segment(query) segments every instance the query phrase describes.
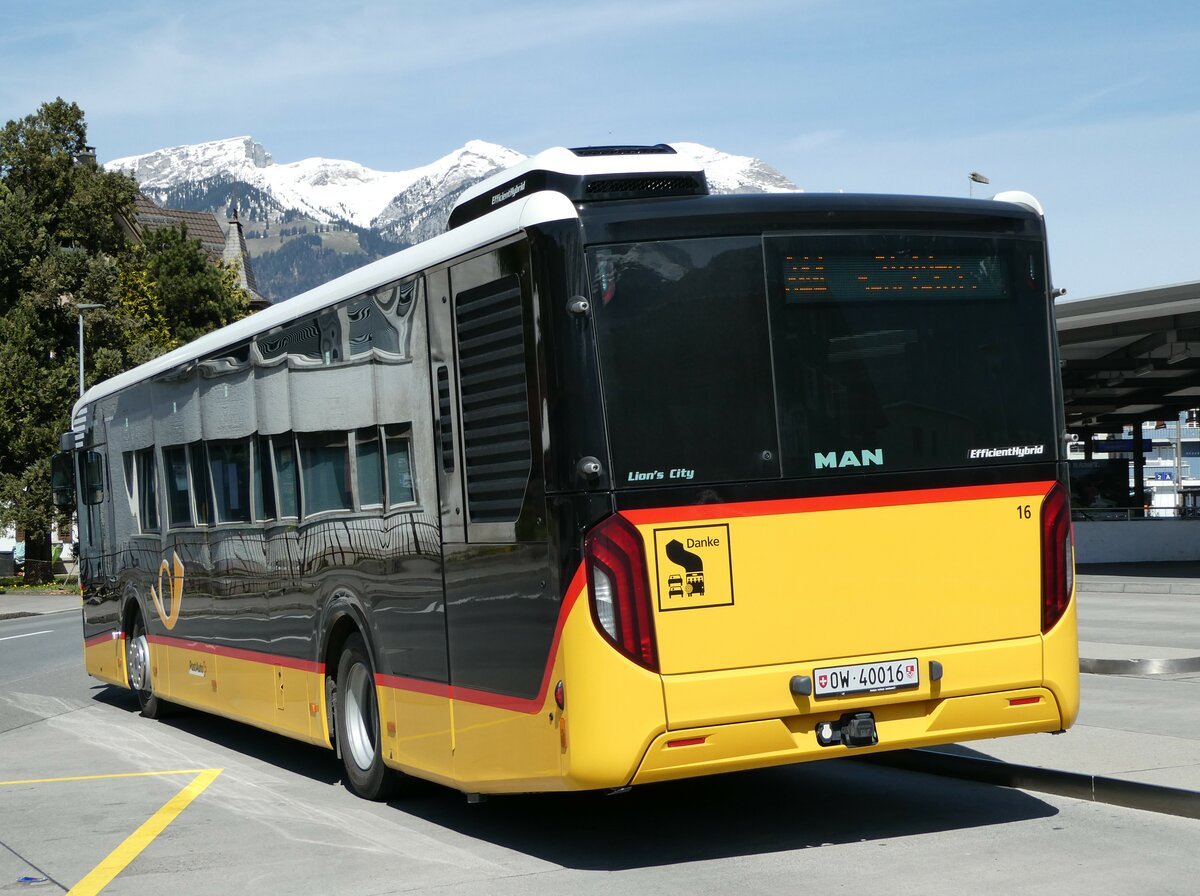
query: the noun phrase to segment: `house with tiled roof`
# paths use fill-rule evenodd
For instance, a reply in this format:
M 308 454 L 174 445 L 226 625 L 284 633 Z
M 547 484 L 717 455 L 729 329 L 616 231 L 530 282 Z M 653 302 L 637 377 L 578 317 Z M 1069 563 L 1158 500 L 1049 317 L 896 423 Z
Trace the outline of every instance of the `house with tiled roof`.
M 234 266 L 238 274 L 239 285 L 249 295 L 251 311 L 256 311 L 269 306 L 270 302 L 258 292 L 242 227 L 235 207 L 231 210 L 224 227 L 214 213 L 160 207 L 147 197 L 139 193 L 133 211 L 133 219 L 121 221 L 128 237 L 140 241 L 143 234 L 167 227 L 186 227 L 188 239 L 199 240 L 202 249 L 213 263 L 224 261 Z
M 258 310 L 270 304 L 258 291 L 242 226 L 238 218 L 237 208 L 232 206 L 228 218 L 228 227 L 225 234 L 225 243 L 222 256 L 223 260 L 235 266 L 238 272 L 240 286 L 251 298 L 251 310 Z

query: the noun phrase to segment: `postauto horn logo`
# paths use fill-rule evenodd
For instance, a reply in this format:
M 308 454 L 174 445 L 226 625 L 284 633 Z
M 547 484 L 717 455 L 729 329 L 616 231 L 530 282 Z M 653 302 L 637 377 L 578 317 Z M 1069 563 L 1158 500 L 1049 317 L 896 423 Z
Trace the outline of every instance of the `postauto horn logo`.
M 160 564 L 158 572 L 158 588 L 151 586 L 150 593 L 157 613 L 167 630 L 172 630 L 178 621 L 181 605 L 184 580 L 184 566 L 177 553 L 172 551 L 173 568 L 165 558 Z M 169 613 L 164 606 L 164 600 L 167 596 L 163 578 L 165 572 L 167 576 L 167 586 L 170 591 L 171 606 Z

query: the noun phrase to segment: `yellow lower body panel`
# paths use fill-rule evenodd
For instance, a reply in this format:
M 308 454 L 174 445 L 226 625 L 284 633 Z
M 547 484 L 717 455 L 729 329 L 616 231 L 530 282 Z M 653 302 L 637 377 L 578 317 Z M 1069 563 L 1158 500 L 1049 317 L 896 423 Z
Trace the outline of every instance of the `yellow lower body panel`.
M 1061 728 L 1065 730 L 1075 722 L 1080 708 L 1079 655 L 1077 624 L 1077 600 L 1073 597 L 1066 612 L 1053 629 L 1044 635 L 1044 685 L 1056 696 L 1062 715 Z
M 464 790 L 495 793 L 557 790 L 562 789 L 560 754 L 559 718 L 552 696 L 547 696 L 538 712 L 518 712 L 455 698 L 453 704 L 454 744 L 454 776 L 459 787 Z
M 125 641 L 123 635 L 114 631 L 110 636 L 103 636 L 86 641 L 84 647 L 85 670 L 89 675 L 105 682 L 123 687 L 128 687 L 127 673 L 125 667 Z
M 450 701 L 447 696 L 379 685 L 376 690 L 380 715 L 383 759 L 389 767 L 453 786 L 453 761 L 451 729 L 452 722 Z
M 381 716 L 383 762 L 395 770 L 470 792 L 509 793 L 562 789 L 560 767 L 559 728 L 561 720 L 551 695 L 537 701 L 519 700 L 520 708 L 489 704 L 473 691 L 461 697 L 448 685 L 435 688 L 445 693 L 430 693 L 399 686 L 380 685 L 377 689 Z M 535 702 L 533 711 L 526 704 Z M 506 700 L 496 696 L 497 704 Z
M 270 731 L 326 747 L 331 744 L 324 709 L 324 674 L 315 668 L 298 668 L 294 661 L 272 662 L 267 655 L 243 656 L 220 653 L 203 644 L 150 639 L 151 677 L 155 694 L 173 703 L 214 713 Z M 125 676 L 116 683 L 129 687 Z
M 817 724 L 839 718 L 839 711 L 671 731 L 658 736 L 651 745 L 631 783 L 641 784 L 724 772 L 940 744 L 1005 735 L 1057 731 L 1062 728 L 1061 710 L 1052 692 L 1044 688 L 1025 688 L 1009 691 L 889 705 L 872 708 L 880 743 L 870 747 L 820 746 L 816 734 Z
M 823 659 L 813 662 L 755 667 L 746 669 L 662 676 L 670 730 L 817 713 L 838 715 L 844 711 L 875 708 L 887 704 L 910 704 L 918 700 L 935 700 L 999 690 L 1043 685 L 1043 648 L 1041 636 L 1006 641 L 884 654 Z M 812 676 L 815 668 L 914 658 L 922 671 L 919 689 L 821 699 L 794 695 L 788 686 L 793 676 Z M 935 682 L 929 670 L 934 660 L 942 665 L 943 677 Z

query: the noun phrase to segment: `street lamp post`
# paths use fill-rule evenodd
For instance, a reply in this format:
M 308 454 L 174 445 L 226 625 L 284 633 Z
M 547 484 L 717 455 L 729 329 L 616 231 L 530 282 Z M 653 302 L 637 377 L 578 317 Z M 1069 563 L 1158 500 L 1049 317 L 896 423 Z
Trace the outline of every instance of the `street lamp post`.
M 89 303 L 86 303 L 77 305 L 78 317 L 78 336 L 79 342 L 78 351 L 79 373 L 79 396 L 82 397 L 85 389 L 84 368 L 84 312 L 90 310 L 101 309 L 105 307 L 103 304 Z
M 969 186 L 969 196 L 973 196 L 973 188 L 974 184 L 990 184 L 990 179 L 978 172 L 973 171 L 968 174 Z

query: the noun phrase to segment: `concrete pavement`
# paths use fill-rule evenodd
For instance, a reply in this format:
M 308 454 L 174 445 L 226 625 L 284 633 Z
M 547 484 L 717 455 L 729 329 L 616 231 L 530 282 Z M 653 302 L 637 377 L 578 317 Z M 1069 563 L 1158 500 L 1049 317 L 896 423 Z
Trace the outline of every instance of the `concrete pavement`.
M 928 772 L 967 777 L 1033 790 L 1200 818 L 1200 564 L 1155 563 L 1082 566 L 1077 570 L 1076 597 L 1078 601 L 1082 704 L 1076 725 L 1061 735 L 1033 735 L 985 740 L 903 754 L 883 760 Z
M 897 754 L 876 754 L 879 761 L 906 765 L 930 772 L 972 777 L 1003 784 L 1200 818 L 1200 564 L 1161 563 L 1079 567 L 1076 588 L 1080 629 L 1082 709 L 1075 725 L 1063 735 L 1032 735 L 970 742 L 961 745 Z M 11 590 L 0 594 L 0 619 L 79 609 L 79 593 L 37 594 Z
M 81 605 L 81 598 L 77 587 L 71 587 L 59 593 L 40 593 L 27 591 L 23 589 L 0 588 L 0 620 L 79 609 Z

